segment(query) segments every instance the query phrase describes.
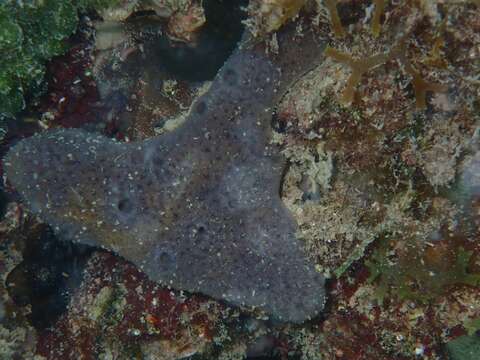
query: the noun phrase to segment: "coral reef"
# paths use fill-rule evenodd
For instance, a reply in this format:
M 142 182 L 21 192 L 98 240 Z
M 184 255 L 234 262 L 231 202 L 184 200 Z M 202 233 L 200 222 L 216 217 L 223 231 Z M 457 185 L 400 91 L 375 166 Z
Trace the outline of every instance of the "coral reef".
M 223 304 L 199 295 L 173 291 L 150 281 L 138 269 L 111 254 L 96 252 L 88 263 L 83 283 L 75 285 L 75 276 L 68 277 L 71 291 L 66 308 L 56 307 L 61 316 L 45 315 L 53 321 L 48 331 L 30 326 L 38 316 L 39 304 L 25 291 L 15 291 L 7 279 L 7 288 L 0 286 L 4 314 L 0 338 L 8 356 L 58 358 L 63 348 L 88 358 L 211 359 L 239 359 L 257 356 L 267 359 L 413 359 L 437 360 L 477 358 L 480 311 L 480 218 L 479 63 L 480 26 L 477 1 L 296 1 L 252 0 L 247 8 L 246 26 L 255 36 L 245 46 L 282 69 L 286 80 L 266 111 L 273 114 L 271 146 L 288 161 L 278 191 L 297 225 L 295 234 L 314 268 L 330 278 L 326 283 L 327 302 L 322 315 L 300 325 L 267 321 L 265 314 Z M 62 71 L 52 80 L 41 111 L 46 112 L 40 122 L 30 119 L 18 123 L 29 127 L 10 127 L 3 138 L 4 152 L 10 141 L 50 127 L 77 127 L 100 132 L 125 142 L 172 134 L 182 128 L 196 112 L 200 101 L 219 85 L 210 81 L 231 52 L 219 50 L 218 63 L 205 71 L 212 58 L 203 57 L 210 45 L 221 50 L 224 42 L 212 34 L 236 34 L 238 10 L 216 7 L 225 21 L 218 21 L 208 0 L 189 19 L 188 5 L 198 2 L 126 1 L 109 9 L 120 14 L 115 23 L 97 22 L 96 49 L 61 58 L 51 71 Z M 24 277 L 18 269 L 35 269 L 28 252 L 19 253 L 18 248 L 35 248 L 30 232 L 37 226 L 24 220 L 30 211 L 7 195 L 6 219 L 0 224 L 0 234 L 8 239 L 1 253 L 2 277 L 17 280 L 19 289 L 36 286 L 47 290 L 49 276 Z M 91 77 L 78 77 L 78 71 L 88 71 L 90 54 L 96 57 Z M 304 40 L 313 34 L 314 47 L 301 47 Z M 174 35 L 172 23 L 188 25 L 178 27 L 181 35 Z M 77 60 L 86 66 L 83 70 L 72 64 Z M 57 275 L 61 267 L 45 267 Z M 177 10 L 163 13 L 168 6 L 178 6 Z M 193 139 L 188 146 L 206 142 Z M 161 299 L 154 307 L 151 296 Z M 232 50 L 237 40 L 228 38 Z M 326 53 L 317 44 L 328 44 Z M 263 80 L 272 72 L 262 71 Z M 74 116 L 85 108 L 84 116 Z
M 284 181 L 282 197 L 299 224 L 298 236 L 305 241 L 306 249 L 318 268 L 332 276 L 330 313 L 320 327 L 300 336 L 295 328 L 291 330 L 291 344 L 307 358 L 394 359 L 440 359 L 447 356 L 443 344 L 474 329 L 479 283 L 478 253 L 478 180 L 477 171 L 479 83 L 474 79 L 480 64 L 474 59 L 477 52 L 479 23 L 475 18 L 476 6 L 468 3 L 373 2 L 329 2 L 329 9 L 319 8 L 318 26 L 330 40 L 325 61 L 298 81 L 283 99 L 278 109 L 275 127 L 280 133 L 274 139 L 285 147 L 284 152 L 291 163 Z M 325 153 L 331 160 L 332 168 L 322 167 L 322 179 L 328 179 L 328 185 L 312 195 L 312 174 L 325 160 Z
M 361 2 L 356 5 L 362 7 L 356 19 L 348 18 L 346 35 L 340 38 L 330 33 L 331 19 L 319 17 L 319 27 L 333 38 L 330 47 L 326 49 L 324 62 L 304 76 L 286 95 L 279 106 L 276 125 L 283 133 L 275 139 L 286 148 L 287 157 L 289 149 L 304 149 L 307 154 L 319 144 L 333 158 L 333 175 L 330 179 L 330 189 L 316 198 L 310 198 L 304 183 L 312 166 L 301 169 L 291 165 L 287 178 L 284 199 L 299 223 L 313 230 L 309 233 L 303 231 L 300 224 L 300 232 L 320 268 L 343 273 L 346 264 L 352 264 L 350 253 L 357 247 L 357 261 L 368 245 L 388 231 L 401 231 L 398 226 L 408 229 L 412 221 L 397 212 L 388 212 L 396 207 L 399 200 L 405 201 L 407 192 L 423 194 L 414 202 L 430 204 L 429 195 L 453 184 L 457 174 L 456 168 L 463 154 L 469 151 L 475 131 L 475 106 L 472 100 L 478 90 L 462 72 L 466 65 L 470 74 L 476 66 L 466 60 L 468 45 L 477 41 L 474 29 L 479 26 L 473 18 L 474 8 L 467 4 L 426 6 L 418 4 L 393 5 L 387 2 L 382 10 L 385 20 L 378 35 L 372 34 L 369 22 L 362 19 L 365 14 L 370 21 L 374 10 Z M 446 52 L 447 44 L 441 47 L 443 62 L 433 61 L 420 62 L 439 57 L 439 39 L 448 39 L 450 47 L 462 48 L 459 58 L 450 57 Z M 341 18 L 343 13 L 356 14 L 353 4 L 343 2 L 335 6 Z M 328 232 L 315 225 L 314 218 L 336 219 Z M 339 234 L 348 234 L 348 245 L 335 247 Z M 437 216 L 426 217 L 421 221 L 438 223 L 440 211 Z M 440 9 L 451 15 L 448 24 L 439 14 Z M 334 249 L 344 249 L 344 255 L 334 261 L 338 254 Z M 445 83 L 456 91 L 445 93 L 446 85 L 431 85 Z M 345 72 L 342 64 L 348 64 L 352 73 Z M 297 155 L 291 160 L 295 164 L 303 155 Z M 298 179 L 291 187 L 290 176 Z M 420 77 L 419 69 L 428 76 Z M 376 171 L 372 171 L 373 163 L 378 166 Z M 423 230 L 436 231 L 431 226 Z M 460 26 L 459 17 L 465 21 Z M 406 76 L 411 76 L 410 86 Z M 405 20 L 399 21 L 401 13 Z

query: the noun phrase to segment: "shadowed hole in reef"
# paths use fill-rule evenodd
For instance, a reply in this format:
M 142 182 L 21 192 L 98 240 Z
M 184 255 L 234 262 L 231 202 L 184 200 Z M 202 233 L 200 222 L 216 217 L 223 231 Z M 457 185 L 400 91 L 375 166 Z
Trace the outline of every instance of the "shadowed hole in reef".
M 3 219 L 7 210 L 8 197 L 6 193 L 0 187 L 0 220 Z
M 31 305 L 31 312 L 29 319 L 32 325 L 39 330 L 44 329 L 54 324 L 60 315 L 65 311 L 69 301 L 71 293 L 81 283 L 83 270 L 86 262 L 94 250 L 86 246 L 61 241 L 56 238 L 50 228 L 43 225 L 40 230 L 27 239 L 23 256 L 24 260 L 9 273 L 6 280 L 6 284 L 9 295 L 17 305 L 22 306 Z
M 153 40 L 152 47 L 158 58 L 162 59 L 163 64 L 170 73 L 181 79 L 192 81 L 212 80 L 218 71 L 235 48 L 242 35 L 244 27 L 242 23 L 247 14 L 241 9 L 248 5 L 248 0 L 204 0 L 203 5 L 205 12 L 206 22 L 199 32 L 198 37 L 194 45 L 170 41 L 165 35 Z

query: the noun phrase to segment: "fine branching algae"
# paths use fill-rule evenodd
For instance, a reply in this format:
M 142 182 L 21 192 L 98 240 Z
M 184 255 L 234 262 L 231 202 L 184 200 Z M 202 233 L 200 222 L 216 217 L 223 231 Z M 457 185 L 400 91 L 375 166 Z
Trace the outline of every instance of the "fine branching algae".
M 280 199 L 279 190 L 285 162 L 277 147 L 271 144 L 270 118 L 274 107 L 290 84 L 322 59 L 323 44 L 310 33 L 295 38 L 295 28 L 291 27 L 279 35 L 280 55 L 268 59 L 262 46 L 250 47 L 247 39 L 224 65 L 206 93 L 192 105 L 189 116 L 182 126 L 159 137 L 136 143 L 120 143 L 98 135 L 79 130 L 49 131 L 22 141 L 12 148 L 4 160 L 7 177 L 33 212 L 50 224 L 62 238 L 109 249 L 134 263 L 153 279 L 178 289 L 200 292 L 235 304 L 259 307 L 281 320 L 299 322 L 316 315 L 324 306 L 324 279 L 305 257 L 300 244 L 295 237 L 296 223 Z

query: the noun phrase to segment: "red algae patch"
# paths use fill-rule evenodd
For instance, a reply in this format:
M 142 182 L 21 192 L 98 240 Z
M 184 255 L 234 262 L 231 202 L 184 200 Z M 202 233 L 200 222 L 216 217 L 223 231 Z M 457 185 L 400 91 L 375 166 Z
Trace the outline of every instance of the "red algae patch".
M 82 284 L 72 296 L 66 313 L 50 328 L 40 333 L 37 345 L 37 353 L 49 359 L 59 359 L 98 358 L 112 351 L 111 345 L 116 343 L 118 355 L 141 353 L 143 347 L 148 348 L 150 343 L 161 342 L 157 352 L 170 352 L 178 357 L 182 354 L 202 352 L 207 344 L 211 342 L 216 330 L 216 322 L 220 319 L 222 306 L 215 302 L 204 297 L 192 295 L 187 296 L 160 286 L 152 282 L 132 265 L 107 253 L 96 253 L 87 263 Z

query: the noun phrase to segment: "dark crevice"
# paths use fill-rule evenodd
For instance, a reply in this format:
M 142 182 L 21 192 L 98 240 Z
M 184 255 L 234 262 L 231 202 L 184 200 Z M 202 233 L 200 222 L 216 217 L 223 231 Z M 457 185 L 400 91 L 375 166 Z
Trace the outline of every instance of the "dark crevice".
M 69 302 L 72 291 L 79 286 L 82 280 L 84 265 L 94 250 L 88 246 L 64 242 L 57 239 L 49 227 L 43 225 L 40 230 L 26 240 L 23 256 L 24 260 L 9 273 L 5 282 L 10 296 L 18 306 L 31 306 L 30 322 L 38 331 L 53 325 L 60 315 L 64 313 Z
M 195 45 L 181 43 L 172 41 L 165 36 L 152 40 L 151 47 L 155 57 L 161 58 L 163 64 L 168 72 L 180 79 L 191 81 L 212 80 L 240 41 L 244 28 L 242 21 L 246 17 L 246 13 L 241 9 L 249 3 L 245 0 L 230 1 L 214 0 L 208 0 L 203 2 L 205 12 L 206 22 L 200 31 Z

